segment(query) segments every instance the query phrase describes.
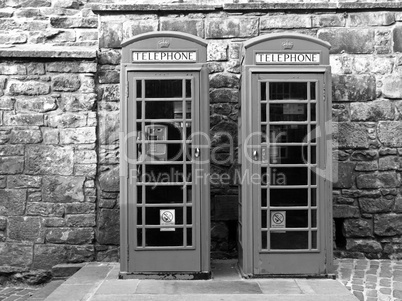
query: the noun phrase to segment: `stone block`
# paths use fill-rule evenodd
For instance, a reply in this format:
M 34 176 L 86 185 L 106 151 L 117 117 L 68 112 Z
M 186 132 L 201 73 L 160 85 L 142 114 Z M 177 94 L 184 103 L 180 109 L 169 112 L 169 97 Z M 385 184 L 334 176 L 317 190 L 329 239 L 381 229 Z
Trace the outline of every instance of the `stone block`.
M 42 127 L 41 129 L 43 137 L 43 143 L 46 144 L 52 144 L 56 145 L 59 144 L 59 131 L 58 129 Z
M 116 245 L 120 245 L 120 214 L 118 209 L 100 209 L 98 220 L 97 242 L 100 244 Z
M 64 111 L 74 112 L 85 111 L 89 111 L 93 110 L 95 104 L 97 99 L 96 98 L 96 94 L 92 93 L 90 94 L 63 94 L 60 99 L 59 102 L 59 107 Z
M 181 17 L 175 18 L 169 18 L 161 17 L 160 20 L 160 30 L 165 31 L 163 30 L 172 31 L 177 31 L 191 34 L 203 38 L 204 36 L 204 20 L 202 19 L 189 19 Z
M 382 252 L 382 247 L 380 243 L 378 241 L 369 239 L 347 239 L 347 241 L 346 250 L 350 251 L 368 253 L 378 253 Z
M 77 150 L 74 155 L 75 163 L 85 164 L 96 163 L 97 163 L 97 153 L 94 151 L 96 150 Z
M 397 213 L 402 213 L 402 198 L 401 196 L 397 196 L 399 197 L 396 197 L 395 202 L 394 212 Z
M 42 114 L 38 114 L 34 113 L 30 114 L 16 114 L 9 112 L 5 112 L 3 118 L 3 124 L 9 126 L 37 126 L 44 125 L 44 115 Z
M 46 145 L 27 145 L 25 153 L 25 172 L 28 174 L 42 174 L 47 175 L 51 174 L 62 175 L 71 175 L 73 172 L 73 148 L 68 146 L 63 147 L 59 147 Z
M 3 110 L 13 110 L 14 108 L 15 98 L 4 96 L 6 97 L 0 97 L 0 109 Z M 1 88 L 0 86 L 0 90 L 1 92 Z
M 120 170 L 118 166 L 112 168 L 102 172 L 99 177 L 99 182 L 101 190 L 110 192 L 119 191 L 120 189 L 120 178 L 119 174 Z
M 371 214 L 376 213 L 380 213 L 391 212 L 392 209 L 394 205 L 394 201 L 392 198 L 391 200 L 383 198 L 379 198 L 375 199 L 371 198 L 359 198 L 359 202 L 360 208 L 362 213 L 369 213 Z
M 137 20 L 131 20 L 123 22 L 123 28 L 122 26 L 123 34 L 123 40 L 125 40 L 133 37 L 139 34 L 141 34 L 149 32 L 153 32 L 158 30 L 158 19 L 139 19 Z
M 26 65 L 12 62 L 14 63 L 4 62 L 6 63 L 0 63 L 0 74 L 5 75 L 26 75 L 27 73 Z
M 365 219 L 346 219 L 344 222 L 344 235 L 347 237 L 373 237 L 373 222 L 369 220 Z
M 350 119 L 350 106 L 349 104 L 341 103 L 334 103 L 332 106 L 332 120 L 338 122 L 342 122 L 349 121 Z
M 26 201 L 26 194 L 27 194 L 25 189 L 0 189 L 0 215 L 9 216 L 20 216 L 24 214 Z
M 115 206 L 117 201 L 114 199 L 100 199 L 99 203 L 99 207 L 102 208 L 113 209 Z
M 402 215 L 398 214 L 390 213 L 392 214 L 385 214 L 375 215 L 374 220 L 374 232 L 376 235 L 383 236 L 390 236 L 401 235 L 402 233 Z
M 376 161 L 370 161 L 366 162 L 357 162 L 355 170 L 358 171 L 374 171 L 378 170 L 378 162 Z
M 260 17 L 260 30 L 266 30 L 278 28 L 282 29 L 297 28 L 312 28 L 312 19 L 310 15 L 298 14 L 284 14 L 282 15 L 270 15 L 266 17 Z
M 7 218 L 5 217 L 0 217 L 0 231 L 5 231 L 7 228 Z
M 82 202 L 84 199 L 84 194 L 83 189 L 84 185 L 85 177 L 81 177 L 51 176 L 45 176 L 43 179 L 42 193 L 44 202 L 63 203 Z
M 383 171 L 386 170 L 396 170 L 400 169 L 400 164 L 399 157 L 395 156 L 386 156 L 384 157 L 380 157 L 379 160 L 379 170 Z
M 103 85 L 101 88 L 102 95 L 101 98 L 102 101 L 111 102 L 116 102 L 120 100 L 120 86 L 115 84 L 111 85 Z
M 334 176 L 334 179 L 337 179 L 337 181 L 333 183 L 333 187 L 336 188 L 350 188 L 353 186 L 354 182 L 354 176 L 353 171 L 355 167 L 355 163 L 353 162 L 338 162 L 338 171 L 337 175 Z
M 30 75 L 43 75 L 46 73 L 45 68 L 45 67 L 44 63 L 32 62 L 31 62 L 27 64 L 27 74 Z
M 50 228 L 46 230 L 46 240 L 48 243 L 63 244 L 79 245 L 92 243 L 94 238 L 94 228 Z
M 96 141 L 96 136 L 95 127 L 87 127 L 83 128 L 71 128 L 61 129 L 60 132 L 60 144 L 86 144 L 95 143 Z
M 121 61 L 121 50 L 107 49 L 100 49 L 102 50 L 98 51 L 98 56 L 99 64 L 104 65 L 119 65 Z
M 30 269 L 32 263 L 33 253 L 33 247 L 32 243 L 24 243 L 8 242 L 0 243 L 0 262 L 1 270 L 8 267 L 8 271 L 22 271 Z M 15 270 L 12 268 L 20 268 Z
M 210 87 L 213 88 L 239 88 L 240 81 L 238 76 L 232 74 L 226 73 L 217 73 L 210 76 Z
M 344 52 L 352 54 L 368 54 L 374 52 L 375 39 L 375 30 L 370 28 L 361 28 L 357 29 L 343 28 L 333 28 L 329 29 L 323 29 L 319 30 L 318 34 L 318 38 L 328 42 L 332 45 L 331 46 L 330 53 L 334 54 L 337 53 L 342 53 Z
M 23 44 L 27 42 L 27 35 L 24 33 L 23 33 L 16 32 L 11 35 L 8 33 L 4 34 L 0 34 L 0 43 L 3 44 Z
M 0 174 L 15 174 L 22 173 L 24 169 L 24 157 L 20 156 L 10 156 L 6 157 L 0 157 Z
M 349 27 L 361 27 L 382 26 L 387 26 L 392 24 L 395 23 L 395 16 L 393 12 L 365 12 L 363 13 L 353 13 L 349 14 L 349 21 L 348 23 Z
M 368 149 L 370 150 L 358 150 L 353 152 L 350 158 L 353 161 L 370 161 L 378 158 L 378 151 L 373 149 Z
M 222 64 L 223 63 L 213 62 L 208 62 L 207 65 L 207 69 L 208 67 L 209 74 L 211 74 L 219 72 L 223 72 L 225 70 Z
M 89 179 L 95 179 L 96 174 L 97 170 L 97 164 L 75 164 L 74 169 L 74 174 L 78 176 L 85 176 Z
M 60 217 L 45 217 L 47 218 L 43 218 L 43 225 L 46 227 L 52 228 L 53 227 L 66 227 L 66 223 L 64 218 Z
M 42 134 L 40 130 L 34 129 L 12 129 L 11 132 L 9 139 L 9 143 L 12 144 L 34 144 L 42 142 Z
M 207 18 L 205 21 L 205 35 L 207 39 L 235 38 L 246 37 L 253 37 L 258 35 L 259 31 L 258 26 L 259 22 L 258 18 L 254 17 L 243 17 L 233 16 L 235 17 Z
M 227 41 L 223 40 L 219 40 L 217 41 L 209 41 L 208 45 L 207 46 L 207 61 L 224 61 L 228 60 L 228 56 L 227 53 L 228 49 L 228 45 Z
M 37 96 L 39 97 L 31 98 L 20 98 L 16 99 L 15 106 L 16 111 L 19 112 L 34 112 L 43 113 L 55 110 L 57 109 L 56 99 L 54 97 L 48 96 Z
M 393 32 L 393 38 L 394 44 L 393 48 L 394 52 L 402 52 L 402 26 L 400 25 L 398 25 L 394 27 Z
M 360 212 L 358 207 L 356 206 L 344 204 L 340 204 L 338 205 L 334 205 L 333 210 L 333 217 L 336 218 L 353 218 L 360 217 Z
M 47 118 L 47 125 L 50 127 L 68 128 L 72 128 L 85 127 L 87 124 L 87 116 L 86 114 L 74 113 L 63 113 L 65 114 L 53 115 L 48 115 Z
M 238 103 L 239 101 L 239 90 L 235 89 L 221 88 L 219 89 L 214 89 L 210 91 L 210 99 L 211 103 Z
M 389 120 L 393 120 L 395 117 L 394 108 L 391 102 L 387 100 L 376 100 L 371 102 L 363 103 L 350 103 L 351 113 L 351 121 L 370 121 Z
M 101 146 L 99 149 L 99 155 L 98 160 L 99 160 L 98 164 L 118 164 L 120 156 L 119 151 L 117 145 L 108 145 L 106 146 Z
M 119 140 L 119 133 L 120 129 L 119 118 L 119 112 L 99 112 L 99 127 L 98 131 L 99 143 L 101 145 L 105 145 L 118 144 Z
M 380 121 L 378 124 L 377 129 L 377 133 L 379 141 L 386 147 L 402 147 L 402 136 L 400 135 L 395 135 L 395 133 L 401 133 L 402 129 L 402 121 Z
M 353 69 L 358 73 L 368 74 L 369 73 L 376 74 L 380 74 L 384 75 L 392 72 L 394 64 L 393 60 L 389 57 L 377 56 L 355 56 L 353 59 Z
M 8 234 L 8 238 L 12 240 L 23 241 L 31 241 L 37 243 L 44 243 L 44 229 L 42 225 L 41 217 L 27 217 L 17 216 L 15 217 L 9 217 L 8 220 L 9 225 Z
M 50 93 L 50 86 L 48 83 L 33 81 L 26 81 L 22 82 L 16 81 L 10 81 L 8 94 L 14 96 L 23 95 L 32 96 L 45 95 Z
M 73 92 L 78 90 L 81 86 L 81 82 L 80 78 L 76 75 L 72 74 L 60 74 L 62 75 L 57 75 L 53 77 L 52 78 L 52 85 L 53 91 L 64 92 Z
M 91 203 L 68 203 L 67 205 L 66 203 L 65 210 L 66 214 L 84 214 L 95 213 L 95 204 Z
M 98 19 L 95 17 L 84 17 L 78 18 L 70 17 L 58 16 L 56 17 L 50 17 L 50 23 L 53 28 L 97 28 L 98 24 Z
M 30 216 L 54 217 L 63 217 L 65 213 L 65 208 L 63 204 L 48 203 L 38 202 L 28 202 L 26 208 L 26 214 Z
M 6 188 L 7 184 L 7 177 L 5 176 L 0 176 L 0 188 Z
M 47 72 L 64 73 L 96 73 L 97 71 L 97 66 L 95 62 L 89 61 L 57 61 L 55 62 L 51 62 L 46 64 L 46 70 Z
M 24 146 L 22 145 L 0 145 L 0 156 L 23 156 L 24 154 Z
M 79 214 L 75 215 L 67 215 L 66 218 L 66 223 L 67 227 L 92 227 L 96 226 L 95 214 Z
M 103 21 L 101 20 L 99 35 L 100 36 L 99 43 L 99 47 L 102 48 L 117 48 L 121 47 L 121 44 L 123 40 L 123 26 L 122 22 L 117 22 Z
M 100 84 L 112 84 L 119 83 L 120 81 L 120 74 L 119 70 L 100 70 L 98 73 L 98 80 Z
M 385 77 L 384 77 L 382 81 L 383 82 L 382 91 L 383 96 L 387 98 L 393 99 L 397 98 L 402 98 L 402 78 L 399 76 L 394 75 L 390 75 Z
M 12 175 L 8 176 L 8 188 L 16 189 L 25 188 L 40 188 L 42 183 L 42 177 L 38 176 L 22 175 Z
M 87 30 L 81 30 L 77 31 L 77 42 L 79 42 L 98 41 L 99 37 L 97 29 L 91 29 Z
M 320 28 L 325 27 L 345 27 L 346 20 L 343 14 L 320 14 L 318 15 L 313 15 L 312 18 L 312 27 L 316 27 Z
M 391 188 L 400 186 L 400 180 L 396 172 L 377 172 L 375 173 L 361 174 L 356 177 L 356 184 L 359 189 L 366 189 Z
M 351 123 L 342 122 L 338 123 L 333 123 L 333 141 L 341 148 L 368 148 L 369 146 L 368 130 L 366 124 L 360 123 Z
M 350 101 L 348 102 L 367 101 L 372 100 L 376 98 L 376 81 L 374 76 L 370 75 L 333 75 L 332 80 L 332 89 L 333 101 L 337 102 L 341 102 Z
M 34 248 L 35 256 L 33 262 L 32 268 L 35 269 L 50 269 L 54 266 L 61 263 L 76 263 L 90 261 L 94 260 L 94 246 L 75 246 L 63 245 L 41 244 L 36 244 Z

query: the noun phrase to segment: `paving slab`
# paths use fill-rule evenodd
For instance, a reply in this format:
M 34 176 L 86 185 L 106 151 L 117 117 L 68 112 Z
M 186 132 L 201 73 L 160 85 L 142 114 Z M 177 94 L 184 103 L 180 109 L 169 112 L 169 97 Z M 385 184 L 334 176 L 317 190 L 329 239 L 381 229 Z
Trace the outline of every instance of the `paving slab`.
M 212 263 L 213 280 L 178 280 L 118 279 L 119 265 L 115 263 L 91 263 L 86 265 L 79 271 L 58 287 L 45 301 L 123 301 L 134 300 L 139 301 L 143 300 L 164 301 L 244 301 L 338 301 L 357 301 L 356 297 L 352 294 L 338 280 L 322 279 L 244 279 L 240 278 L 235 262 L 229 261 L 225 262 L 216 262 Z

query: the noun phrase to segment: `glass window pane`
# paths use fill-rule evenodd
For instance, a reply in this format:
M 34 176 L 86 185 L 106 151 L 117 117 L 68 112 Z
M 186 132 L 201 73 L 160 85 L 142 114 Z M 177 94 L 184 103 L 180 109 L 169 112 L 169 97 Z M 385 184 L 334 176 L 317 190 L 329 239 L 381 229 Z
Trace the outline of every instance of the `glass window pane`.
M 269 181 L 269 176 L 267 172 L 267 167 L 261 167 L 261 185 L 267 185 L 267 184 Z
M 187 246 L 191 246 L 193 245 L 193 241 L 192 228 L 187 228 Z
M 183 225 L 183 208 L 179 207 L 172 208 L 158 207 L 149 207 L 144 209 L 146 214 L 145 219 L 145 224 L 148 225 L 161 225 L 161 219 L 160 210 L 166 209 L 168 210 L 172 210 L 174 211 L 175 219 L 175 225 Z
M 186 80 L 186 96 L 187 98 L 191 98 L 192 97 L 192 93 L 191 80 Z
M 136 104 L 136 111 L 137 111 L 136 113 L 137 119 L 141 119 L 142 117 L 142 101 L 137 101 Z
M 142 188 L 143 190 L 142 186 L 137 186 L 137 203 L 140 203 L 138 204 L 142 203 L 142 194 L 143 196 L 142 192 Z
M 272 167 L 270 182 L 271 185 L 307 185 L 308 175 L 308 168 L 304 167 L 277 167 L 273 168 Z
M 308 210 L 287 210 L 286 213 L 286 227 L 289 228 L 304 228 L 308 227 Z
M 308 189 L 270 189 L 270 206 L 307 206 L 308 204 Z
M 312 188 L 311 191 L 311 206 L 317 206 L 317 190 L 316 188 Z
M 137 98 L 141 98 L 142 96 L 142 80 L 136 80 L 136 92 L 137 90 L 136 96 Z
M 137 210 L 137 225 L 142 225 L 142 207 L 138 207 Z
M 183 171 L 183 165 L 146 165 L 145 174 L 142 174 L 142 182 L 149 183 L 153 183 L 153 182 L 157 183 L 180 182 L 184 182 Z
M 303 164 L 307 163 L 307 147 L 299 146 L 285 146 L 271 145 L 270 149 L 271 151 L 271 164 Z
M 288 103 L 284 104 L 279 104 L 271 103 L 269 109 L 270 109 L 269 116 L 270 121 L 307 121 L 307 104 Z
M 312 249 L 317 249 L 317 231 L 312 231 Z
M 266 82 L 261 82 L 260 86 L 261 92 L 261 100 L 266 100 Z
M 151 204 L 162 203 L 166 204 L 179 203 L 183 203 L 183 190 L 182 186 L 178 185 L 176 186 L 146 186 L 146 203 Z
M 169 79 L 171 80 L 145 80 L 145 98 L 173 98 L 182 97 L 182 87 L 183 83 L 182 79 L 176 80 Z
M 261 210 L 261 228 L 267 228 L 267 210 Z
M 137 246 L 141 247 L 142 245 L 142 237 L 143 235 L 142 236 L 142 232 L 143 234 L 142 229 L 137 229 Z
M 192 188 L 191 186 L 187 186 L 187 203 L 192 203 L 192 198 L 193 200 L 192 195 Z
M 317 210 L 311 210 L 311 227 L 313 228 L 317 227 Z
M 311 82 L 310 84 L 310 88 L 311 100 L 316 100 L 316 84 L 315 82 Z
M 266 109 L 267 107 L 266 103 L 262 103 L 261 106 L 261 122 L 266 122 Z
M 307 82 L 269 82 L 269 99 L 272 100 L 307 100 Z
M 267 233 L 266 231 L 262 231 L 261 234 L 261 239 L 262 249 L 267 249 Z
M 311 121 L 316 121 L 316 104 L 311 103 L 310 105 L 311 107 L 310 111 L 311 117 L 310 116 Z
M 275 250 L 276 249 L 294 250 L 295 249 L 308 249 L 308 231 L 285 231 L 283 232 L 271 232 L 270 240 L 271 242 L 271 249 Z
M 161 229 L 146 229 L 146 246 L 161 246 L 159 247 L 166 246 L 183 246 L 183 229 L 181 228 L 175 228 L 175 230 L 173 231 L 161 231 Z
M 173 119 L 174 117 L 174 106 L 177 102 L 180 106 L 183 102 L 160 101 L 146 101 L 145 104 L 145 118 L 148 119 Z
M 192 224 L 192 207 L 190 206 L 186 208 L 187 212 L 187 224 L 190 225 Z
M 261 206 L 263 207 L 267 207 L 267 190 L 268 189 L 264 188 L 262 189 L 261 190 Z
M 271 125 L 270 128 L 270 141 L 273 142 L 279 143 L 288 142 L 303 142 L 307 134 L 307 125 Z

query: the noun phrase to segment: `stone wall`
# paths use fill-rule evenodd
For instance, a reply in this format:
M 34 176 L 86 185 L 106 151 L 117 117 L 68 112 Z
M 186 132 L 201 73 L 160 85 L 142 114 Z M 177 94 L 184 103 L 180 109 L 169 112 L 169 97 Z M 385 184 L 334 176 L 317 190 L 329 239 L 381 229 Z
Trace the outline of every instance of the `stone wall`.
M 402 191 L 401 186 L 402 158 L 402 5 L 397 2 L 359 4 L 344 2 L 280 4 L 262 3 L 191 6 L 176 4 L 168 6 L 152 5 L 93 5 L 93 14 L 88 3 L 77 1 L 20 0 L 16 1 L 0 1 L 0 44 L 14 44 L 16 48 L 0 49 L 0 187 L 0 272 L 46 269 L 60 262 L 103 261 L 118 260 L 119 228 L 119 136 L 119 85 L 121 44 L 122 40 L 141 33 L 159 30 L 174 30 L 196 35 L 208 40 L 208 66 L 210 71 L 211 135 L 214 148 L 226 143 L 220 132 L 225 131 L 236 135 L 241 67 L 241 43 L 247 39 L 264 34 L 278 32 L 297 32 L 317 37 L 331 43 L 331 63 L 333 75 L 333 103 L 335 172 L 334 195 L 335 241 L 339 256 L 366 256 L 372 258 L 402 258 Z M 219 158 L 229 160 L 223 164 L 211 163 L 211 171 L 219 174 L 228 173 L 232 176 L 226 184 L 212 183 L 211 191 L 212 247 L 216 257 L 236 256 L 235 240 L 238 192 L 234 177 L 237 167 L 237 154 L 228 148 L 219 148 Z M 88 50 L 78 46 L 92 46 Z

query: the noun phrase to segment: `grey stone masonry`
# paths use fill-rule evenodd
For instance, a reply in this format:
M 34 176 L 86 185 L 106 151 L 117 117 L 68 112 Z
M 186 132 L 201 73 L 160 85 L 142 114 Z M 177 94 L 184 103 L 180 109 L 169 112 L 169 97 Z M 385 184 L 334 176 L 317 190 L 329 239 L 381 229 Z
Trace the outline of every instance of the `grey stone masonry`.
M 21 272 L 33 269 L 50 269 L 53 265 L 64 262 L 103 261 L 118 261 L 119 229 L 119 162 L 120 66 L 122 41 L 142 33 L 167 30 L 189 33 L 205 39 L 208 43 L 207 63 L 210 74 L 210 121 L 212 146 L 219 160 L 211 163 L 211 173 L 230 176 L 227 182 L 211 184 L 212 251 L 217 258 L 236 256 L 236 231 L 238 192 L 235 176 L 239 168 L 237 149 L 228 147 L 222 132 L 229 132 L 237 145 L 242 43 L 248 39 L 270 33 L 295 32 L 317 37 L 331 44 L 332 91 L 333 107 L 332 111 L 334 158 L 333 208 L 336 230 L 334 237 L 339 256 L 398 259 L 402 257 L 402 78 L 402 3 L 398 1 L 304 1 L 300 2 L 188 1 L 177 3 L 170 1 L 137 1 L 121 4 L 113 1 L 41 0 L 0 1 L 0 272 Z

